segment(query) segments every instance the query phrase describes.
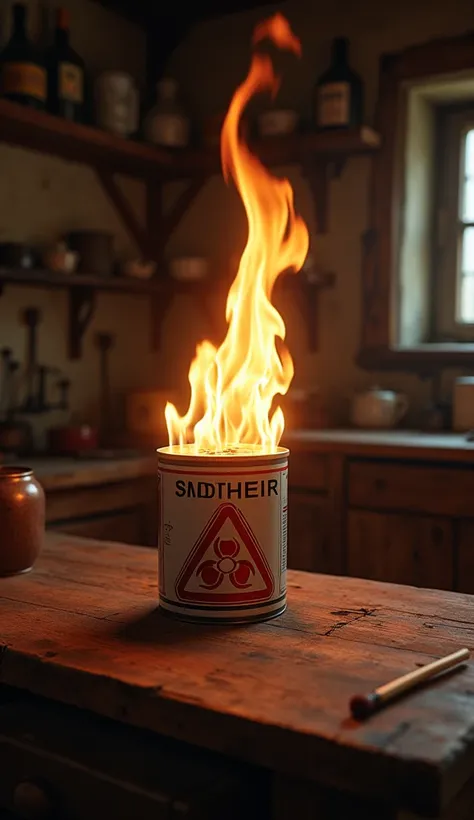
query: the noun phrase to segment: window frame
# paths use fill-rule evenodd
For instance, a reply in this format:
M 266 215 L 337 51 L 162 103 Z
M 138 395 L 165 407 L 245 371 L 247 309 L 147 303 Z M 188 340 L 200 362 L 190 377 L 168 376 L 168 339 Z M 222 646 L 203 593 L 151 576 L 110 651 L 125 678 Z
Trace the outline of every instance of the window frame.
M 435 298 L 435 332 L 437 338 L 447 337 L 460 340 L 474 341 L 474 322 L 460 322 L 457 318 L 459 311 L 459 281 L 461 274 L 460 259 L 463 233 L 466 227 L 474 226 L 474 222 L 465 223 L 461 215 L 464 174 L 463 144 L 467 132 L 474 129 L 474 101 L 467 106 L 445 107 L 439 112 L 439 125 L 438 146 L 439 156 L 443 152 L 447 158 L 437 197 L 437 219 L 439 238 L 436 249 L 437 265 L 437 292 Z
M 381 149 L 373 160 L 369 199 L 369 226 L 362 239 L 362 312 L 361 335 L 358 363 L 367 369 L 394 369 L 426 373 L 450 366 L 474 366 L 474 342 L 431 342 L 410 347 L 399 346 L 398 334 L 400 298 L 399 285 L 399 252 L 404 202 L 403 179 L 403 157 L 407 111 L 407 90 L 410 83 L 474 71 L 474 32 L 456 37 L 436 40 L 381 57 L 379 75 L 379 94 L 376 111 L 375 126 L 382 139 Z

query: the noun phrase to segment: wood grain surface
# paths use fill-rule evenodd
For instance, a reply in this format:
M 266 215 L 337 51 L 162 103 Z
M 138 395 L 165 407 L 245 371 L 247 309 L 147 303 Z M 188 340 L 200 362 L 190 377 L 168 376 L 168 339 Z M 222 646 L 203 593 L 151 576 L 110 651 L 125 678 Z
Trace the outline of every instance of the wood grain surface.
M 234 627 L 186 625 L 167 619 L 157 612 L 157 556 L 149 550 L 50 534 L 42 556 L 32 574 L 0 580 L 0 682 L 184 741 L 297 778 L 304 778 L 423 813 L 437 813 L 450 802 L 474 772 L 474 668 L 470 665 L 410 695 L 361 725 L 349 718 L 348 699 L 357 691 L 365 692 L 401 674 L 464 645 L 474 649 L 474 597 L 463 594 L 411 588 L 361 580 L 289 572 L 289 610 L 278 620 L 258 625 Z

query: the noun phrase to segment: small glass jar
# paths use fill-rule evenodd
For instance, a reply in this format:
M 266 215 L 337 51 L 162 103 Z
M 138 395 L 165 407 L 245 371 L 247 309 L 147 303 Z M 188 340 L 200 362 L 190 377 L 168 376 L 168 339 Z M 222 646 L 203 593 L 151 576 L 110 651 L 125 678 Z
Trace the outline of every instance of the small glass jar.
M 42 548 L 45 528 L 45 496 L 42 488 L 35 478 L 30 468 L 19 466 L 1 466 L 0 471 L 0 576 L 12 575 L 29 571 L 35 562 Z

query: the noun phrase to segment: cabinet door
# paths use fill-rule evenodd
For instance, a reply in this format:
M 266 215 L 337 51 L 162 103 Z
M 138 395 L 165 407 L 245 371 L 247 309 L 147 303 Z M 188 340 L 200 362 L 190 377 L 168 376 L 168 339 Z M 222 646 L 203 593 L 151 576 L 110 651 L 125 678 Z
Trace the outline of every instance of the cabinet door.
M 317 572 L 332 572 L 336 571 L 331 565 L 327 499 L 319 497 L 310 493 L 293 491 L 289 491 L 288 522 L 288 568 Z
M 46 521 L 49 528 L 75 535 L 106 540 L 115 540 L 134 544 L 155 546 L 157 542 L 157 494 L 156 479 L 135 479 L 104 485 L 95 485 L 48 492 L 46 498 Z
M 104 515 L 100 515 L 89 518 L 77 519 L 53 524 L 48 528 L 73 535 L 101 540 L 112 541 L 138 545 L 146 544 L 146 535 L 143 524 L 144 517 L 142 508 L 138 507 L 128 510 Z
M 463 519 L 458 522 L 457 539 L 458 553 L 457 578 L 456 589 L 461 592 L 474 593 L 474 519 Z
M 388 514 L 350 510 L 348 517 L 347 558 L 348 575 L 389 582 L 444 589 L 453 589 L 453 541 L 452 522 L 446 518 L 431 516 L 419 516 L 390 513 Z

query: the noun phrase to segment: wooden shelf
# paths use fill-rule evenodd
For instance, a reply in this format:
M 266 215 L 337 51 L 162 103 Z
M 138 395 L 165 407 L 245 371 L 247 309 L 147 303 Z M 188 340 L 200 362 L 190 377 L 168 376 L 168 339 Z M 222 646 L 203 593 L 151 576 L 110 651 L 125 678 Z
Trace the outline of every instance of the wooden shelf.
M 95 311 L 97 291 L 146 296 L 150 302 L 151 314 L 151 331 L 152 347 L 157 350 L 161 341 L 161 328 L 164 317 L 174 296 L 179 293 L 192 293 L 204 311 L 209 312 L 208 297 L 209 281 L 195 282 L 177 282 L 166 276 L 157 276 L 147 281 L 117 276 L 102 277 L 88 274 L 63 274 L 41 269 L 16 269 L 0 267 L 0 295 L 5 285 L 37 287 L 47 289 L 65 290 L 68 295 L 69 312 L 68 331 L 68 342 L 69 358 L 74 359 L 80 358 L 83 338 Z
M 18 146 L 87 165 L 95 170 L 99 182 L 144 256 L 159 260 L 168 238 L 200 191 L 207 178 L 221 171 L 219 150 L 206 148 L 172 151 L 132 140 L 126 140 L 94 127 L 73 123 L 51 115 L 0 99 L 0 141 L 14 146 Z M 380 146 L 380 136 L 368 126 L 345 130 L 295 134 L 258 141 L 251 144 L 251 149 L 268 166 L 300 165 L 311 189 L 315 205 L 316 228 L 319 233 L 325 233 L 328 228 L 329 181 L 340 174 L 347 159 L 351 156 L 374 153 Z M 114 178 L 114 174 L 126 174 L 142 179 L 147 187 L 147 214 L 145 227 L 140 223 Z M 181 193 L 170 212 L 163 214 L 160 190 L 163 182 L 182 179 L 188 181 L 188 186 Z
M 371 128 L 365 126 L 343 131 L 333 131 L 300 133 L 279 137 L 274 137 L 249 143 L 251 150 L 268 166 L 281 166 L 294 164 L 305 165 L 310 161 L 337 161 L 351 156 L 375 153 L 380 145 L 379 135 Z M 178 166 L 178 156 L 176 160 L 176 172 L 183 176 L 193 176 L 208 175 L 220 172 L 220 157 L 218 151 L 204 148 L 199 150 L 186 152 L 181 158 Z
M 175 152 L 135 141 L 122 139 L 100 129 L 75 123 L 0 99 L 0 141 L 91 166 L 112 173 L 123 173 L 148 180 L 153 179 L 166 180 L 183 178 L 204 177 L 220 172 L 220 151 L 203 148 Z M 311 159 L 339 159 L 353 155 L 372 153 L 378 149 L 380 142 L 379 135 L 366 126 L 355 129 L 290 135 L 286 137 L 277 137 L 253 143 L 252 149 L 266 164 L 274 166 L 306 162 Z
M 62 274 L 43 269 L 0 268 L 0 296 L 5 285 L 25 286 L 67 291 L 69 303 L 69 355 L 73 360 L 80 357 L 83 337 L 95 310 L 97 291 L 146 296 L 150 301 L 151 313 L 152 346 L 155 350 L 160 347 L 162 323 L 172 301 L 179 294 L 192 295 L 201 311 L 207 318 L 212 335 L 217 340 L 225 329 L 216 316 L 216 300 L 222 302 L 220 314 L 224 315 L 223 307 L 230 282 L 212 279 L 190 282 L 176 281 L 165 275 L 159 275 L 147 281 L 117 276 L 101 277 L 88 274 Z M 313 271 L 309 278 L 305 273 L 285 275 L 277 282 L 275 293 L 293 293 L 298 300 L 303 321 L 307 324 L 309 348 L 313 351 L 318 347 L 318 334 L 317 319 L 319 292 L 335 284 L 335 274 L 327 272 Z
M 85 164 L 115 173 L 121 173 L 147 179 L 172 175 L 175 159 L 171 152 L 152 146 L 121 138 L 97 128 L 71 122 L 52 115 L 0 99 L 0 138 L 2 142 L 59 157 L 67 160 Z
M 117 137 L 94 127 L 77 124 L 0 99 L 0 142 L 85 164 L 94 169 L 99 182 L 144 256 L 160 262 L 167 239 L 210 175 L 220 173 L 220 158 L 218 149 L 188 149 L 177 152 Z M 73 359 L 80 356 L 82 338 L 94 312 L 96 291 L 105 291 L 147 295 L 151 301 L 153 346 L 158 347 L 164 315 L 176 293 L 193 293 L 204 312 L 214 323 L 214 313 L 212 309 L 213 289 L 208 281 L 193 283 L 179 283 L 162 276 L 146 281 L 122 277 L 98 277 L 85 274 L 63 275 L 44 270 L 0 269 L 0 292 L 4 284 L 66 289 L 69 295 L 69 354 Z M 352 156 L 375 153 L 380 145 L 379 134 L 365 126 L 354 129 L 287 135 L 253 143 L 250 148 L 269 166 L 300 165 L 308 181 L 314 199 L 317 231 L 324 234 L 328 226 L 330 180 L 340 174 L 347 159 Z M 288 286 L 298 290 L 308 326 L 311 349 L 317 348 L 317 330 L 315 319 L 319 290 L 333 285 L 333 274 L 327 274 L 310 283 L 300 279 Z M 117 173 L 131 175 L 144 181 L 147 188 L 146 225 L 140 223 L 113 177 Z M 161 183 L 179 179 L 189 180 L 189 184 L 181 193 L 170 212 L 163 214 L 161 198 Z
M 23 285 L 43 288 L 60 289 L 85 288 L 104 291 L 141 294 L 146 295 L 162 292 L 173 283 L 163 277 L 158 277 L 148 280 L 140 280 L 123 276 L 112 276 L 104 277 L 78 273 L 72 274 L 63 274 L 41 269 L 0 268 L 0 287 L 6 284 Z

